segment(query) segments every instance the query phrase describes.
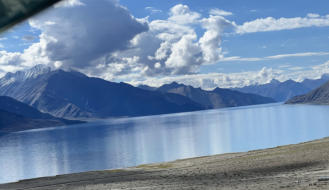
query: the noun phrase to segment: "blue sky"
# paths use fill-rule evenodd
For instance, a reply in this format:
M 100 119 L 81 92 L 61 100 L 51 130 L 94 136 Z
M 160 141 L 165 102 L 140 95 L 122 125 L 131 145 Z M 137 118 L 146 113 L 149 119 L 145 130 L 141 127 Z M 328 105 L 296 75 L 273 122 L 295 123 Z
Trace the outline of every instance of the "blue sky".
M 139 17 L 143 17 L 150 16 L 150 19 L 166 19 L 169 9 L 179 3 L 185 4 L 189 6 L 191 10 L 197 11 L 206 16 L 211 9 L 217 8 L 234 13 L 229 18 L 239 24 L 261 18 L 271 17 L 278 18 L 284 17 L 288 18 L 295 17 L 304 17 L 310 13 L 315 13 L 321 15 L 328 15 L 329 2 L 325 0 L 321 0 L 316 2 L 308 0 L 295 0 L 289 1 L 283 0 L 271 1 L 253 0 L 249 1 L 241 0 L 211 0 L 207 1 L 201 0 L 184 0 L 168 2 L 155 0 L 145 1 L 137 1 L 121 0 L 121 3 L 125 6 L 135 15 Z M 302 28 L 294 30 L 287 30 L 268 32 L 255 33 L 244 35 L 229 35 L 223 37 L 223 49 L 229 53 L 225 56 L 258 57 L 262 57 L 280 54 L 291 54 L 299 52 L 329 52 L 329 32 L 328 27 L 312 27 L 308 28 Z M 238 60 L 233 66 L 231 62 L 222 63 L 203 67 L 201 71 L 206 73 L 216 69 L 222 72 L 227 72 L 244 71 L 252 69 L 258 69 L 266 66 L 277 67 L 283 64 L 287 65 L 302 66 L 309 66 L 315 64 L 323 63 L 328 60 L 329 55 L 326 56 L 312 57 L 290 58 L 279 60 L 264 61 L 251 63 L 239 62 Z M 151 7 L 155 10 L 159 10 L 159 12 L 153 13 L 144 7 Z
M 249 1 L 241 0 L 213 0 L 209 1 L 193 0 L 164 1 L 154 0 L 133 1 L 129 0 L 101 0 L 97 1 L 87 0 L 68 0 L 60 5 L 0 35 L 0 74 L 28 68 L 37 64 L 45 64 L 54 67 L 73 68 L 92 76 L 101 77 L 108 80 L 128 82 L 132 84 L 143 84 L 156 85 L 176 81 L 206 88 L 241 86 L 259 83 L 265 83 L 274 78 L 282 81 L 288 79 L 301 80 L 305 78 L 318 78 L 329 71 L 329 2 L 325 0 L 309 1 L 311 0 L 269 1 L 253 0 Z

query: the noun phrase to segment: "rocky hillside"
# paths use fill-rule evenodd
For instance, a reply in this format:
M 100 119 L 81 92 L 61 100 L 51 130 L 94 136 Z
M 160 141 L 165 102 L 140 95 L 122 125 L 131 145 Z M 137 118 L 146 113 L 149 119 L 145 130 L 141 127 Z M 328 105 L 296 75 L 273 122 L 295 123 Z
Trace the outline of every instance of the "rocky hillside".
M 26 130 L 30 129 L 50 127 L 66 125 L 82 123 L 81 121 L 74 121 L 57 118 L 50 115 L 39 112 L 38 110 L 30 106 L 15 100 L 9 97 L 0 96 L 0 133 L 7 132 L 12 132 Z
M 285 103 L 290 104 L 327 104 L 328 106 L 329 102 L 329 82 L 326 83 L 320 87 L 306 94 L 298 96 L 296 96 L 292 98 Z
M 79 72 L 73 71 L 38 69 L 32 68 L 35 70 L 41 71 L 40 74 L 27 75 L 22 72 L 11 74 L 7 74 L 4 78 L 0 80 L 0 95 L 9 96 L 34 107 L 39 110 L 57 117 L 68 118 L 101 118 L 123 116 L 136 116 L 161 114 L 202 110 L 204 107 L 186 97 L 176 94 L 166 93 L 155 91 L 144 90 L 125 83 L 117 83 L 111 82 L 98 78 L 89 77 Z M 25 80 L 20 80 L 23 75 Z

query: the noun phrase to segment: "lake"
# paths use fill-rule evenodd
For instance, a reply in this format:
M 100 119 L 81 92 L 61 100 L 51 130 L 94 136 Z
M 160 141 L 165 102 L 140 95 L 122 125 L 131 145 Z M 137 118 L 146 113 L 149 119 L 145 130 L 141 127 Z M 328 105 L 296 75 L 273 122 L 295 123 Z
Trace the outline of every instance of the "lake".
M 111 119 L 91 122 L 86 124 L 71 126 L 19 132 L 0 136 L 0 183 L 11 182 L 24 179 L 95 170 L 122 168 L 148 163 L 170 161 L 178 159 L 226 153 L 246 151 L 273 147 L 281 145 L 304 142 L 329 136 L 329 106 L 295 105 L 269 104 L 263 105 L 230 108 L 164 115 L 128 118 Z

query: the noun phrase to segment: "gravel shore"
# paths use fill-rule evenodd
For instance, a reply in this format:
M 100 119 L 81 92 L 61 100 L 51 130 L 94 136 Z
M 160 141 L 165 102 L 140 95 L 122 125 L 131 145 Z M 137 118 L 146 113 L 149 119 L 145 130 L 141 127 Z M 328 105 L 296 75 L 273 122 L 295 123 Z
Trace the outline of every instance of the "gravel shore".
M 4 184 L 0 185 L 0 190 L 26 189 L 35 190 L 96 190 L 119 189 L 141 189 L 145 190 L 154 189 L 225 189 L 239 189 L 243 190 L 250 189 L 329 189 L 329 138 L 294 145 L 290 145 L 269 149 L 238 153 L 226 154 L 204 157 L 181 160 L 171 162 L 155 164 L 143 165 L 131 168 L 117 170 L 99 171 L 65 175 L 28 180 L 20 181 L 16 183 Z

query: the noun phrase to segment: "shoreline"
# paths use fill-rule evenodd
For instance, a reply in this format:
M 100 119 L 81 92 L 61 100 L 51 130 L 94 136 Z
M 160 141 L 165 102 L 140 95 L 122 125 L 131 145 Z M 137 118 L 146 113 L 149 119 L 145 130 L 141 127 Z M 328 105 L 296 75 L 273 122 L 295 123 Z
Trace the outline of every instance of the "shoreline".
M 272 103 L 267 103 L 248 105 L 239 106 L 225 107 L 209 109 L 197 110 L 194 111 L 180 112 L 167 113 L 151 115 L 146 115 L 128 116 L 124 116 L 97 118 L 98 117 L 92 118 L 59 118 L 57 119 L 67 120 L 72 122 L 74 123 L 62 125 L 58 125 L 43 127 L 33 127 L 24 129 L 6 130 L 0 130 L 0 135 L 5 135 L 13 133 L 24 132 L 43 130 L 50 130 L 58 128 L 67 127 L 71 127 L 77 125 L 89 124 L 89 123 L 116 120 L 127 119 L 137 119 L 149 117 L 161 117 L 179 115 L 185 115 L 192 114 L 200 112 L 208 111 L 221 110 L 223 111 L 241 109 L 247 109 L 251 108 L 256 107 L 256 108 L 261 107 L 285 105 L 284 102 L 276 102 Z M 294 104 L 289 104 L 292 105 Z
M 24 180 L 18 182 L 5 184 L 0 184 L 0 190 L 25 189 L 40 190 L 45 189 L 49 190 L 62 189 L 84 190 L 95 189 L 99 190 L 112 189 L 249 189 L 329 189 L 329 137 L 321 139 L 302 143 L 246 152 L 221 154 L 217 155 L 185 159 L 169 162 L 143 165 L 122 169 L 98 171 L 70 174 Z

